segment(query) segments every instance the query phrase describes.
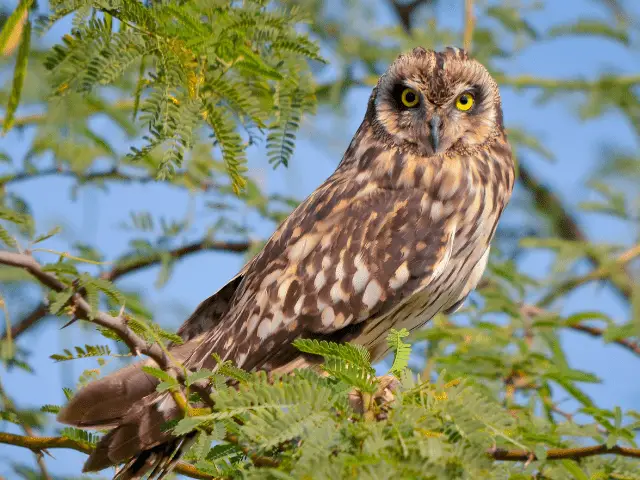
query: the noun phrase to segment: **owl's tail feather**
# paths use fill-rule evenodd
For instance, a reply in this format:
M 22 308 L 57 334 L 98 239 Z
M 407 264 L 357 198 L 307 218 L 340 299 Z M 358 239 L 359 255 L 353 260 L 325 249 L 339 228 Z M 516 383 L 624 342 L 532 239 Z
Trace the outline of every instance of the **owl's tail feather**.
M 172 470 L 180 457 L 192 442 L 194 436 L 174 437 L 162 428 L 167 422 L 180 417 L 181 413 L 173 398 L 167 393 L 156 393 L 157 379 L 147 374 L 139 368 L 144 364 L 139 363 L 127 367 L 90 384 L 82 388 L 58 414 L 58 420 L 64 423 L 83 428 L 113 428 L 100 441 L 85 463 L 83 471 L 96 471 L 126 462 L 113 479 L 130 480 L 138 479 L 151 472 L 150 478 L 162 478 Z
M 156 386 L 160 383 L 158 379 L 145 373 L 141 368 L 145 362 L 140 362 L 121 369 L 101 379 L 92 382 L 81 389 L 58 414 L 57 419 L 63 423 L 83 428 L 110 428 L 118 426 L 123 418 L 135 403 L 155 392 Z M 150 361 L 146 363 L 152 365 Z

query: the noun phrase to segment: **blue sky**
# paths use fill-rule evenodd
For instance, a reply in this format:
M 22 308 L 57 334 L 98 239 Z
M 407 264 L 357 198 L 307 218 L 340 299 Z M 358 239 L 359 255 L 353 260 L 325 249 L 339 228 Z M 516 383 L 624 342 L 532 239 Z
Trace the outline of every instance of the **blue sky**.
M 572 97 L 540 106 L 534 104 L 534 91 L 518 92 L 502 89 L 503 107 L 507 125 L 528 126 L 557 158 L 555 164 L 531 155 L 529 165 L 543 180 L 553 186 L 566 203 L 573 206 L 590 197 L 583 185 L 588 175 L 601 160 L 601 148 L 607 145 L 637 150 L 640 146 L 630 127 L 619 114 L 609 113 L 595 120 L 583 122 L 575 117 Z M 93 188 L 82 188 L 75 203 L 69 199 L 70 180 L 45 178 L 22 183 L 10 188 L 31 200 L 39 232 L 59 224 L 65 227 L 60 240 L 51 240 L 47 248 L 66 248 L 66 241 L 71 238 L 100 245 L 107 254 L 113 256 L 125 250 L 127 239 L 118 232 L 118 224 L 126 219 L 130 210 L 160 212 L 167 217 L 181 218 L 193 205 L 187 192 L 166 189 L 163 185 L 123 186 L 111 185 L 107 193 Z M 369 89 L 358 88 L 349 92 L 339 114 L 322 113 L 306 122 L 290 167 L 272 171 L 265 159 L 263 149 L 250 151 L 251 174 L 263 180 L 268 191 L 282 191 L 302 199 L 332 172 L 364 115 Z M 94 365 L 90 361 L 55 364 L 47 357 L 75 344 L 100 342 L 101 337 L 86 334 L 79 323 L 59 331 L 60 321 L 52 320 L 20 339 L 19 344 L 32 352 L 33 375 L 1 370 L 3 384 L 21 406 L 63 402 L 60 385 L 71 385 L 83 369 Z M 243 264 L 242 257 L 226 254 L 204 253 L 186 258 L 175 269 L 171 279 L 160 291 L 152 288 L 158 269 L 149 269 L 126 278 L 121 285 L 143 288 L 160 322 L 176 328 L 196 305 L 230 279 Z M 530 74 L 543 77 L 592 78 L 603 72 L 638 73 L 640 66 L 638 50 L 633 55 L 613 42 L 581 38 L 566 38 L 553 41 L 537 43 L 503 65 L 509 74 Z M 592 372 L 605 379 L 605 383 L 585 387 L 602 407 L 640 408 L 640 384 L 637 380 L 637 358 L 620 348 L 580 334 L 568 332 L 562 337 L 572 366 Z M 530 16 L 528 21 L 541 28 L 579 17 L 599 17 L 606 13 L 595 0 L 549 1 L 545 10 Z M 601 310 L 624 322 L 630 314 L 607 289 L 591 285 L 574 294 L 561 306 L 563 313 L 593 309 Z M 579 220 L 597 241 L 629 244 L 633 241 L 630 230 L 617 222 L 594 215 L 579 215 Z M 58 450 L 46 461 L 53 473 L 77 474 L 85 455 Z M 32 454 L 22 449 L 0 445 L 0 475 L 12 478 L 9 461 L 31 462 Z M 19 160 L 26 150 L 30 136 L 28 131 L 25 135 L 14 133 L 0 139 L 0 147 Z M 547 275 L 548 255 L 533 252 L 522 260 L 522 271 L 535 275 Z M 463 18 L 460 9 L 446 6 L 454 2 L 442 2 L 440 18 L 454 27 Z M 272 226 L 259 224 L 259 234 L 268 235 Z M 15 318 L 19 313 L 19 305 L 8 305 Z M 186 241 L 198 238 L 198 231 L 184 237 Z M 54 37 L 65 29 L 62 25 L 51 33 Z M 196 203 L 195 214 L 203 213 L 202 205 Z M 635 4 L 636 18 L 640 18 L 640 4 Z

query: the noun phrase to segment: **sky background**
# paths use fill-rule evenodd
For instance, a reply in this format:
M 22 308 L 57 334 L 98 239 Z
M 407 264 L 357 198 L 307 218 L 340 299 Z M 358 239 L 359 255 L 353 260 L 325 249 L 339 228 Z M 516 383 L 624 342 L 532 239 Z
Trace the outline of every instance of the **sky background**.
M 168 218 L 181 219 L 187 211 L 205 215 L 204 206 L 194 201 L 187 192 L 158 185 L 110 185 L 107 192 L 91 187 L 81 188 L 75 201 L 71 200 L 69 189 L 73 182 L 67 179 L 42 178 L 16 184 L 9 188 L 30 200 L 39 232 L 44 232 L 56 225 L 64 227 L 60 238 L 49 241 L 45 247 L 65 249 L 69 239 L 98 245 L 112 258 L 127 249 L 128 237 L 119 231 L 119 223 L 127 220 L 130 210 L 161 212 Z M 557 158 L 555 164 L 533 155 L 527 155 L 530 168 L 556 191 L 566 204 L 574 206 L 591 197 L 584 188 L 584 182 L 601 161 L 602 147 L 613 146 L 635 151 L 640 147 L 630 127 L 620 115 L 611 113 L 585 123 L 576 118 L 571 99 L 536 106 L 534 91 L 520 92 L 502 89 L 504 119 L 508 126 L 533 125 L 532 131 Z M 317 116 L 306 121 L 289 168 L 270 169 L 262 148 L 251 149 L 249 156 L 252 176 L 261 179 L 268 192 L 281 192 L 302 199 L 324 180 L 335 168 L 365 112 L 370 88 L 354 88 L 338 113 L 321 110 Z M 54 364 L 48 357 L 76 344 L 105 342 L 99 335 L 88 335 L 80 322 L 64 330 L 59 330 L 62 320 L 53 318 L 19 340 L 19 346 L 32 352 L 31 363 L 36 369 L 33 375 L 0 369 L 3 385 L 21 407 L 64 403 L 61 385 L 72 385 L 83 370 L 94 365 L 93 361 Z M 235 275 L 244 262 L 242 256 L 219 253 L 201 253 L 186 258 L 176 265 L 170 280 L 161 290 L 153 287 L 159 269 L 152 268 L 128 277 L 119 285 L 142 288 L 158 322 L 174 330 L 197 305 Z M 640 73 L 640 59 L 613 42 L 581 37 L 538 42 L 501 66 L 510 74 L 529 74 L 542 77 L 594 78 L 603 72 Z M 640 383 L 637 372 L 637 359 L 623 349 L 577 333 L 566 332 L 563 337 L 571 366 L 592 372 L 606 380 L 604 384 L 586 386 L 585 390 L 604 408 L 640 409 Z M 605 288 L 590 284 L 569 297 L 561 307 L 564 314 L 592 309 L 601 310 L 622 322 L 628 319 L 629 311 Z M 529 17 L 531 23 L 542 29 L 582 16 L 601 17 L 608 15 L 594 0 L 548 1 L 546 9 Z M 577 216 L 593 239 L 603 242 L 630 244 L 633 240 L 630 230 L 619 223 L 599 216 L 582 214 Z M 51 472 L 77 475 L 85 455 L 57 449 L 47 461 Z M 31 452 L 0 444 L 0 476 L 12 478 L 11 462 L 33 463 Z M 28 147 L 31 136 L 28 130 L 24 133 L 13 132 L 0 140 L 0 149 L 7 151 L 14 159 L 21 159 Z M 536 277 L 548 274 L 549 254 L 531 253 L 521 260 L 522 270 Z M 439 18 L 453 26 L 461 24 L 460 2 L 441 2 Z M 46 37 L 54 40 L 67 30 L 69 22 L 62 22 Z M 8 305 L 14 319 L 27 309 L 24 305 Z M 264 238 L 271 232 L 273 225 L 257 225 L 257 232 Z M 380 22 L 385 23 L 394 14 L 387 9 L 380 12 Z M 184 236 L 185 242 L 199 238 L 200 230 L 195 230 Z M 635 9 L 636 18 L 640 18 L 640 2 L 626 2 Z M 0 429 L 20 433 L 17 428 L 1 423 Z M 39 299 L 34 291 L 31 306 Z M 514 214 L 512 205 L 506 215 Z

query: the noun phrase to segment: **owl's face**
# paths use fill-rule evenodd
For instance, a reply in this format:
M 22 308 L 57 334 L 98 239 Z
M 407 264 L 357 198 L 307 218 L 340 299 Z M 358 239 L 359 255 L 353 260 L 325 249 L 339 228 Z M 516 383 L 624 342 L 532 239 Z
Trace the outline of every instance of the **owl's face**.
M 474 60 L 468 58 L 464 51 L 448 47 L 443 53 L 417 48 L 408 54 L 400 56 L 380 79 L 374 93 L 375 123 L 394 144 L 408 148 L 423 156 L 469 152 L 496 137 L 502 130 L 502 115 L 497 85 L 483 66 Z

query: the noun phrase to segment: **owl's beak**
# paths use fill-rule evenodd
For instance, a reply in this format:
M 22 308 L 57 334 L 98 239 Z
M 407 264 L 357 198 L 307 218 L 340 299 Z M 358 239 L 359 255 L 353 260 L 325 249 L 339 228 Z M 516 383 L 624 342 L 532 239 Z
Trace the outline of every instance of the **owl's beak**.
M 430 129 L 430 142 L 434 153 L 438 153 L 438 148 L 440 141 L 440 131 L 441 121 L 440 116 L 434 114 L 429 123 Z

